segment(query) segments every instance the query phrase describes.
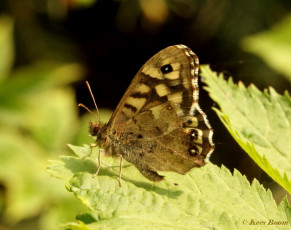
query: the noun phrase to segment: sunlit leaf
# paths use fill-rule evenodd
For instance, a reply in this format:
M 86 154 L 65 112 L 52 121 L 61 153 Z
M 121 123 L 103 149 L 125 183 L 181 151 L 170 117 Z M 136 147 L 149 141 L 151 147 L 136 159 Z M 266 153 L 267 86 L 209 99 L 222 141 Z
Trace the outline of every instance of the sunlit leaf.
M 220 109 L 215 109 L 220 119 L 235 139 L 240 145 L 249 155 L 265 172 L 290 193 L 291 193 L 291 128 L 291 99 L 287 92 L 283 95 L 277 94 L 275 90 L 271 88 L 261 93 L 253 84 L 247 88 L 240 81 L 238 85 L 234 84 L 231 78 L 227 81 L 224 80 L 222 75 L 217 76 L 216 72 L 212 72 L 208 66 L 203 66 L 201 75 L 203 76 L 207 85 L 206 90 L 209 91 L 211 98 L 219 105 Z
M 44 205 L 48 203 L 54 196 L 67 196 L 64 191 L 60 190 L 60 186 L 55 181 L 48 177 L 43 169 L 46 164 L 45 152 L 33 140 L 10 129 L 4 129 L 2 128 L 0 132 L 0 159 L 2 167 L 0 167 L 0 177 L 1 183 L 7 187 L 6 208 L 4 215 L 7 222 L 16 222 L 22 219 L 31 217 L 37 215 L 42 210 Z
M 242 43 L 244 50 L 251 52 L 257 55 L 263 59 L 268 65 L 280 73 L 284 74 L 289 81 L 291 81 L 291 30 L 290 31 L 291 25 L 291 16 L 287 16 L 285 19 L 276 25 L 270 30 L 254 35 L 248 37 L 243 40 Z
M 65 144 L 69 143 L 71 141 L 78 131 L 79 125 L 78 116 L 78 109 L 73 90 L 68 88 L 60 88 L 62 89 L 48 90 L 41 94 L 37 97 L 31 99 L 30 105 L 33 106 L 34 110 L 26 110 L 23 114 L 25 123 L 22 124 L 30 133 L 36 140 L 40 144 L 46 149 L 51 152 L 54 152 L 61 149 L 65 148 Z
M 277 206 L 270 192 L 265 190 L 256 180 L 250 185 L 246 178 L 236 170 L 233 175 L 224 167 L 220 168 L 210 163 L 202 168 L 195 168 L 185 175 L 167 172 L 159 172 L 165 176 L 165 180 L 161 182 L 152 182 L 143 177 L 131 163 L 123 163 L 122 186 L 120 188 L 117 180 L 119 167 L 119 159 L 113 159 L 109 157 L 102 157 L 102 166 L 97 178 L 91 178 L 96 169 L 98 149 L 87 146 L 70 146 L 77 156 L 62 156 L 59 161 L 52 161 L 48 169 L 51 175 L 63 180 L 68 190 L 73 192 L 92 212 L 77 216 L 78 222 L 69 223 L 65 226 L 70 229 L 134 229 L 137 225 L 139 229 L 244 229 L 253 229 L 250 223 L 253 218 L 267 222 L 271 219 L 286 221 L 290 220 L 290 207 L 286 199 L 282 201 L 280 207 Z M 288 225 L 281 229 L 288 229 Z M 267 226 L 266 229 L 272 228 Z
M 83 74 L 83 68 L 77 64 L 62 64 L 42 63 L 21 68 L 14 72 L 11 77 L 4 82 L 0 87 L 0 123 L 11 124 L 11 123 L 18 124 L 19 120 L 23 120 L 21 112 L 28 110 L 33 110 L 33 102 L 44 92 L 54 87 L 61 86 L 75 81 L 81 78 Z

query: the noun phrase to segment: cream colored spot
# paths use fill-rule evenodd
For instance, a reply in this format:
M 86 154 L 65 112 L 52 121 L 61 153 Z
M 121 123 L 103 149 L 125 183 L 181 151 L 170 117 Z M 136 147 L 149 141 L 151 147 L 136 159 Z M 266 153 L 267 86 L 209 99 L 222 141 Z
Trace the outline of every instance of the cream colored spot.
M 179 78 L 180 76 L 179 75 L 179 71 L 172 71 L 172 72 L 165 74 L 165 78 L 169 79 L 170 80 L 174 80 Z
M 176 86 L 181 84 L 181 79 L 175 79 L 177 80 L 172 80 L 168 82 L 170 86 Z
M 170 62 L 173 62 L 173 58 L 166 58 L 162 61 L 162 65 L 160 66 L 163 66 L 168 64 L 172 65 L 172 63 Z M 172 67 L 173 67 L 174 66 L 172 66 Z
M 144 98 L 140 98 L 128 97 L 126 101 L 127 104 L 131 105 L 137 109 L 138 112 L 143 106 L 146 102 L 147 100 Z
M 199 60 L 197 56 L 196 56 L 195 60 L 194 60 L 196 65 L 199 65 Z
M 195 55 L 193 51 L 191 49 L 189 52 L 193 57 Z
M 192 81 L 193 87 L 198 87 L 198 79 L 199 78 L 195 77 L 191 79 L 193 80 Z
M 190 150 L 192 154 L 196 154 L 196 150 L 194 149 L 192 149 Z
M 180 70 L 180 66 L 182 65 L 178 62 L 174 62 L 176 63 L 171 63 L 171 65 L 174 71 L 179 70 Z
M 176 112 L 178 116 L 178 117 L 182 117 L 184 114 L 183 110 L 179 107 L 181 106 L 177 106 L 176 111 Z
M 191 69 L 191 74 L 193 77 L 195 73 L 194 69 Z
M 184 113 L 180 106 L 182 102 L 183 98 L 182 97 L 182 92 L 176 92 L 178 93 L 171 94 L 167 96 L 168 100 L 169 101 L 173 102 L 175 105 L 176 112 L 179 117 L 183 116 L 184 114 Z
M 196 129 L 198 132 L 198 136 L 197 140 L 194 140 L 194 142 L 201 144 L 203 144 L 202 135 L 203 135 L 203 131 L 200 129 Z
M 144 84 L 140 84 L 136 87 L 135 92 L 144 93 L 149 93 L 151 88 L 148 86 Z
M 198 151 L 199 156 L 202 152 L 202 147 L 196 146 L 198 150 Z
M 150 65 L 145 65 L 141 71 L 145 74 L 152 78 L 161 79 L 163 79 L 163 75 L 160 73 L 159 69 L 155 68 Z
M 167 96 L 168 100 L 175 103 L 180 103 L 178 104 L 182 103 L 183 98 L 182 97 L 182 92 L 176 92 L 178 93 L 171 94 Z
M 184 87 L 187 89 L 191 88 L 190 87 L 190 85 L 187 77 L 185 76 L 183 76 L 182 82 Z
M 160 119 L 161 118 L 160 115 L 161 110 L 162 112 L 161 106 L 156 106 L 150 109 L 151 110 L 154 117 L 154 119 Z
M 170 94 L 172 92 L 165 86 L 167 85 L 161 84 L 160 84 L 156 86 L 155 87 L 157 93 L 160 97 L 165 96 Z
M 214 146 L 213 139 L 212 141 L 213 136 L 213 132 L 214 131 L 210 130 L 209 135 L 209 137 L 208 137 L 211 145 Z
M 196 149 L 192 149 L 190 150 L 192 154 L 195 154 L 200 155 L 202 152 L 202 148 L 198 146 L 196 146 L 196 147 L 198 151 L 197 153 Z
M 185 120 L 185 122 L 187 122 L 187 127 L 194 128 L 198 126 L 198 119 L 195 117 L 186 117 Z M 191 123 L 190 123 L 187 121 L 191 120 Z
M 182 49 L 187 48 L 187 46 L 180 44 L 181 45 L 176 45 L 177 47 Z
M 197 76 L 198 75 L 199 69 L 200 68 L 195 68 L 194 72 Z
M 199 89 L 197 85 L 194 85 L 193 91 L 193 95 L 194 99 L 198 100 L 199 98 Z

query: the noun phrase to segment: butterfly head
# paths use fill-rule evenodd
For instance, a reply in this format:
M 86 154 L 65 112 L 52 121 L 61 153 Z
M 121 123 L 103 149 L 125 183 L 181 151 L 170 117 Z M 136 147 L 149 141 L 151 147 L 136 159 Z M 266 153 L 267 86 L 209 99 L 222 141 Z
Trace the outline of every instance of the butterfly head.
M 97 123 L 93 123 L 91 120 L 89 123 L 89 131 L 91 135 L 92 136 L 96 136 L 97 138 L 99 134 L 101 129 L 103 126 L 103 125 L 99 120 Z

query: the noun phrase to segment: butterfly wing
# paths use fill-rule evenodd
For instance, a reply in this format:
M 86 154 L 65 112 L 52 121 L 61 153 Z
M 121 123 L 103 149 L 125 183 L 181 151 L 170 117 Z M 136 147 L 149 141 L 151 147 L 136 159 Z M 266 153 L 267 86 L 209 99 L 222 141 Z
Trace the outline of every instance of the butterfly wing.
M 213 132 L 206 116 L 200 108 L 198 102 L 198 72 L 199 64 L 197 56 L 187 47 L 183 45 L 175 45 L 167 48 L 161 51 L 151 58 L 138 72 L 124 95 L 107 125 L 107 133 L 114 133 L 111 137 L 112 143 L 116 149 L 125 159 L 134 164 L 140 170 L 143 175 L 152 180 L 159 180 L 163 178 L 157 174 L 156 171 L 174 171 L 180 173 L 185 173 L 194 167 L 198 167 L 204 165 L 206 156 L 210 154 L 214 148 L 212 141 L 212 136 Z

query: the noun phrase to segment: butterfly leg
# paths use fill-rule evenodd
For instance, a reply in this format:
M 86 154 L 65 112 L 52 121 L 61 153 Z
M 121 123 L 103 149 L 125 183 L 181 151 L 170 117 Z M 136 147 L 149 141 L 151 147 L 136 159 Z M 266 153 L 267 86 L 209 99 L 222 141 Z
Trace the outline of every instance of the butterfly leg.
M 96 144 L 90 144 L 91 151 L 93 151 L 91 150 L 99 145 Z
M 93 151 L 93 148 L 97 147 L 99 145 L 95 144 L 90 144 L 90 154 L 88 155 L 91 155 Z
M 102 149 L 99 149 L 98 158 L 98 162 L 97 169 L 96 173 L 91 177 L 93 178 L 97 176 L 99 172 L 101 165 L 101 155 Z
M 123 158 L 121 154 L 120 157 L 120 162 L 119 175 L 118 179 L 119 185 L 120 188 L 122 184 L 121 183 L 122 170 L 123 162 Z

